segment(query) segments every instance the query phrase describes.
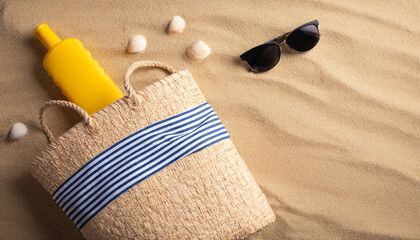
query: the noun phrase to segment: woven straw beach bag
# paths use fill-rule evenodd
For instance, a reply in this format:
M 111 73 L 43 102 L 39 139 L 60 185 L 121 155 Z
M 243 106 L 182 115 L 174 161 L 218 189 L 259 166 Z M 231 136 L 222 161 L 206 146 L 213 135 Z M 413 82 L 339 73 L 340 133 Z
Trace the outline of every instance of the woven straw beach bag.
M 151 61 L 134 62 L 128 69 L 123 82 L 128 95 L 90 116 L 81 108 L 73 103 L 59 100 L 47 102 L 40 110 L 41 127 L 51 144 L 33 161 L 33 175 L 52 196 L 57 203 L 81 231 L 86 239 L 206 239 L 211 240 L 244 238 L 273 222 L 275 217 L 266 199 L 230 140 L 229 135 L 213 109 L 209 106 L 189 71 L 185 70 L 177 72 L 174 68 L 159 62 Z M 61 106 L 76 110 L 84 119 L 56 139 L 45 124 L 45 110 L 51 106 Z M 172 74 L 138 91 L 134 91 L 129 81 L 130 76 L 137 67 L 156 67 L 165 69 Z

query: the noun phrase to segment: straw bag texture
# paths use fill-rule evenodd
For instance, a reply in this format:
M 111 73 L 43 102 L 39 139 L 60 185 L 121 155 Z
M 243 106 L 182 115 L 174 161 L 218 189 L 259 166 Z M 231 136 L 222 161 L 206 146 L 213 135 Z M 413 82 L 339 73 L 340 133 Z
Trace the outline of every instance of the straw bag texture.
M 274 221 L 275 217 L 266 199 L 229 138 L 225 138 L 178 160 L 133 186 L 113 200 L 93 217 L 80 229 L 86 239 L 215 239 L 239 239 L 259 230 Z M 37 157 L 33 161 L 33 175 L 53 197 L 56 190 L 90 161 L 128 136 L 153 124 L 190 110 L 206 102 L 202 94 L 189 71 L 185 70 L 177 72 L 171 67 L 159 62 L 149 61 L 140 61 L 132 64 L 127 71 L 124 82 L 128 95 L 90 116 L 84 110 L 72 103 L 65 101 L 49 101 L 40 110 L 41 126 L 51 144 Z M 45 109 L 54 105 L 71 108 L 76 111 L 83 117 L 82 121 L 55 139 L 45 122 Z M 138 67 L 157 67 L 165 69 L 172 74 L 138 91 L 134 91 L 129 81 L 130 74 Z

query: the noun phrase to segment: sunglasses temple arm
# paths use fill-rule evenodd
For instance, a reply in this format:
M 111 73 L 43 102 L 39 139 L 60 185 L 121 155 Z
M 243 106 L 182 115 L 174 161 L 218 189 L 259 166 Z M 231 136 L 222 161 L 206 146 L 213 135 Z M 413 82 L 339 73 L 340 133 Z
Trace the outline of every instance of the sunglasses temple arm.
M 287 33 L 286 33 L 278 37 L 277 37 L 271 41 L 278 43 L 276 44 L 280 44 L 284 42 L 289 34 L 291 33 L 289 32 Z

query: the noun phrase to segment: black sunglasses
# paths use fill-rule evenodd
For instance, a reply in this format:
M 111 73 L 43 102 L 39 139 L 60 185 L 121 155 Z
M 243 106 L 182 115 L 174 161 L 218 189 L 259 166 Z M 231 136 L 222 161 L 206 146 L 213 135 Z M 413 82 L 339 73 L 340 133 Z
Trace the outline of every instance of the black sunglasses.
M 317 20 L 315 20 L 304 24 L 292 31 L 284 34 L 270 41 L 258 46 L 251 49 L 241 55 L 240 58 L 245 61 L 247 61 L 250 67 L 250 71 L 257 73 L 264 72 L 269 70 L 276 66 L 280 59 L 281 54 L 280 45 L 284 42 L 293 50 L 299 53 L 303 53 L 308 51 L 315 47 L 319 41 L 320 37 L 318 26 L 319 24 Z

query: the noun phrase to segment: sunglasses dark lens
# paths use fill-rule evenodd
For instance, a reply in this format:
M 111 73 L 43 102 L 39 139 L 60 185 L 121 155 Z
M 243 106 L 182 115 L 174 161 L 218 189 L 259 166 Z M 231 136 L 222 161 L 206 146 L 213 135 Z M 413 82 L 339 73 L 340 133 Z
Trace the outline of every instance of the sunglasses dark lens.
M 240 56 L 241 59 L 248 62 L 248 63 L 252 69 L 251 70 L 255 72 L 264 72 L 269 70 L 273 68 L 278 62 L 281 54 L 279 46 L 275 43 L 269 43 L 267 44 L 263 44 L 251 49 Z
M 311 24 L 297 29 L 290 33 L 286 39 L 286 44 L 287 42 L 288 46 L 296 51 L 300 52 L 304 52 L 309 50 L 315 47 L 319 40 L 319 33 L 318 28 L 314 25 Z

